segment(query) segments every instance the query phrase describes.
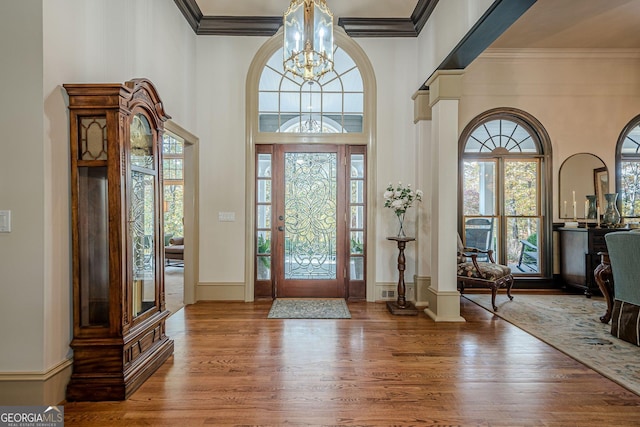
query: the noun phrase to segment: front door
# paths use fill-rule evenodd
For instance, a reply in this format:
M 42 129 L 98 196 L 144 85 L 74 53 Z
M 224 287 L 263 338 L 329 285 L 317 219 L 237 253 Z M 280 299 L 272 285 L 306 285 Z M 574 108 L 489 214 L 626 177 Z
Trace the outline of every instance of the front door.
M 271 297 L 335 297 L 344 298 L 350 296 L 350 282 L 361 282 L 364 289 L 364 277 L 362 273 L 355 274 L 355 265 L 364 265 L 364 198 L 349 193 L 363 191 L 364 176 L 350 171 L 357 162 L 356 170 L 364 170 L 364 151 L 337 145 L 275 145 L 259 151 L 257 180 L 256 297 L 265 296 L 271 287 Z M 270 169 L 266 165 L 266 158 L 270 164 Z M 347 187 L 354 188 L 348 193 Z

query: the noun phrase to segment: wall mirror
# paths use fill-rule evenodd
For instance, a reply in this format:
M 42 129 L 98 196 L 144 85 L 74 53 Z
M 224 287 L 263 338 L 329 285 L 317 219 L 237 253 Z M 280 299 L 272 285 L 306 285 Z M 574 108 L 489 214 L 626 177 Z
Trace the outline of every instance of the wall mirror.
M 604 204 L 604 193 L 608 192 L 609 182 L 608 171 L 603 161 L 595 155 L 587 153 L 578 153 L 567 158 L 560 167 L 559 182 L 559 219 L 584 219 L 588 217 L 587 196 L 595 196 L 597 205 L 600 209 L 600 214 L 603 214 Z

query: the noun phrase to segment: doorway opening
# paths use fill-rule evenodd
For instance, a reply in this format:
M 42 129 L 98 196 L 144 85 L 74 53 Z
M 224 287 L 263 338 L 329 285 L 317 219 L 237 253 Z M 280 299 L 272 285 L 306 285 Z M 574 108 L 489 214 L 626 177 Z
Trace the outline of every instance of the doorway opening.
M 354 299 L 364 299 L 366 295 L 365 267 L 366 263 L 366 146 L 318 144 L 274 145 L 256 146 L 255 261 L 255 298 L 295 297 L 330 297 Z

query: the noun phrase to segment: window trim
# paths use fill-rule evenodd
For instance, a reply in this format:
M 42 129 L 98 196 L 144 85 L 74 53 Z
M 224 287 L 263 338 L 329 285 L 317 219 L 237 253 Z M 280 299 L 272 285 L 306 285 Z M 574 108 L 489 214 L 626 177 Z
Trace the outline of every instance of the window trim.
M 528 277 L 548 279 L 552 277 L 553 265 L 552 243 L 553 215 L 553 178 L 552 151 L 551 140 L 543 125 L 532 115 L 522 110 L 508 107 L 499 107 L 482 112 L 471 120 L 465 127 L 461 133 L 458 143 L 459 162 L 458 171 L 459 182 L 458 187 L 458 229 L 461 234 L 464 227 L 463 220 L 464 216 L 462 210 L 463 203 L 462 186 L 464 161 L 470 159 L 482 160 L 490 158 L 502 158 L 506 157 L 523 158 L 537 158 L 540 163 L 539 206 L 541 219 L 540 232 L 544 234 L 544 256 L 540 261 L 540 267 L 539 276 L 530 276 Z M 474 130 L 483 123 L 499 119 L 505 119 L 518 123 L 530 132 L 536 138 L 539 149 L 538 153 L 514 152 L 509 155 L 498 153 L 465 153 L 464 149 L 467 141 Z M 500 181 L 498 185 L 503 185 Z

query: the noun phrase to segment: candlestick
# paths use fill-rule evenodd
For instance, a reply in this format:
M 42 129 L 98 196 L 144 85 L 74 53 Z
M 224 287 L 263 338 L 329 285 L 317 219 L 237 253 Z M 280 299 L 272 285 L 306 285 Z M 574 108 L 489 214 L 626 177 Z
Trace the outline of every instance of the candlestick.
M 573 217 L 574 221 L 577 219 L 576 204 L 575 200 L 573 203 Z

